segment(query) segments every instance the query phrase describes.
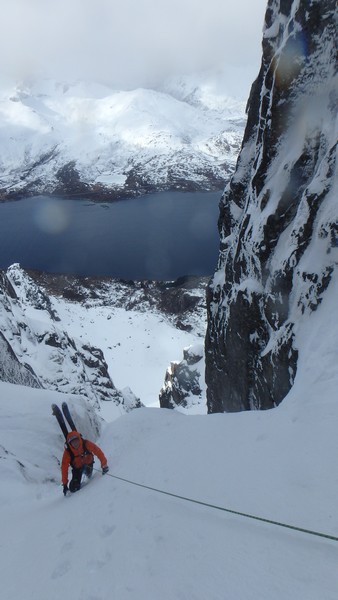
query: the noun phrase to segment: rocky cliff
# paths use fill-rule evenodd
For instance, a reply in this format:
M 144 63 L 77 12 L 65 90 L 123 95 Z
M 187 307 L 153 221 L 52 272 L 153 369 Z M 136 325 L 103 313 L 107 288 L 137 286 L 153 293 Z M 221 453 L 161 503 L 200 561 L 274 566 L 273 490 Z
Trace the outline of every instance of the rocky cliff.
M 207 292 L 208 324 L 205 346 L 208 412 L 218 412 L 269 408 L 279 404 L 292 386 L 296 374 L 298 353 L 295 335 L 299 323 L 319 305 L 338 265 L 337 144 L 337 17 L 335 0 L 269 0 L 264 25 L 261 68 L 257 79 L 253 84 L 248 104 L 248 120 L 235 172 L 221 200 L 219 221 L 220 243 L 219 261 Z

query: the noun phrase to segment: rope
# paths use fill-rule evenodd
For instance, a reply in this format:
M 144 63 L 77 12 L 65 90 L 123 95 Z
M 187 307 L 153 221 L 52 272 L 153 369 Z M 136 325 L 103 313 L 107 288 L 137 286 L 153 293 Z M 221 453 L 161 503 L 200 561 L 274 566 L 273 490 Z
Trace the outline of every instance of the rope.
M 132 481 L 110 473 L 107 473 L 108 476 L 119 480 L 129 484 L 179 499 L 206 507 L 251 519 L 277 526 L 300 532 L 338 542 L 338 537 L 331 535 L 311 530 L 280 522 L 257 516 L 216 505 L 194 499 L 169 492 L 149 486 Z M 99 469 L 95 469 L 93 470 L 99 471 Z

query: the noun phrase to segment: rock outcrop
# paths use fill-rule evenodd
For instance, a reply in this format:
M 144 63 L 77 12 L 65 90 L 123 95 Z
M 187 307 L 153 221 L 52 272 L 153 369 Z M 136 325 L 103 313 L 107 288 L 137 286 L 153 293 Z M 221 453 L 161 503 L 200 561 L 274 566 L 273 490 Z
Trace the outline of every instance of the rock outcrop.
M 319 305 L 337 268 L 338 260 L 337 147 L 337 17 L 335 0 L 269 0 L 265 20 L 262 65 L 257 79 L 253 84 L 248 104 L 248 119 L 236 170 L 221 200 L 219 226 L 221 244 L 218 265 L 207 292 L 208 328 L 205 342 L 207 399 L 209 413 L 269 408 L 280 404 L 292 385 L 296 374 L 298 352 L 294 337 L 298 323 Z
M 173 361 L 166 372 L 164 384 L 160 392 L 159 399 L 161 408 L 170 408 L 172 409 L 180 407 L 187 409 L 191 411 L 193 407 L 199 406 L 202 413 L 202 398 L 204 394 L 204 351 L 202 343 L 185 348 L 183 352 L 183 359 L 181 362 Z

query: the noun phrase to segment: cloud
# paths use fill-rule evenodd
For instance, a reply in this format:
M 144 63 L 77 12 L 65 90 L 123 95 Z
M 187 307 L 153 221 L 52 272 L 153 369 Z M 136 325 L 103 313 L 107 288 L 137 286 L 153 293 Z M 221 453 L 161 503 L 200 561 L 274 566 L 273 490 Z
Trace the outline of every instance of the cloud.
M 59 79 L 82 78 L 106 82 L 120 87 L 131 87 L 150 84 L 170 74 L 189 72 L 207 68 L 218 63 L 232 66 L 245 67 L 251 64 L 259 65 L 261 50 L 261 40 L 266 0 L 242 0 L 238 3 L 230 0 L 106 0 L 19 0 L 1 0 L 2 10 L 2 33 L 0 41 L 0 70 L 19 77 L 33 74 L 51 76 Z

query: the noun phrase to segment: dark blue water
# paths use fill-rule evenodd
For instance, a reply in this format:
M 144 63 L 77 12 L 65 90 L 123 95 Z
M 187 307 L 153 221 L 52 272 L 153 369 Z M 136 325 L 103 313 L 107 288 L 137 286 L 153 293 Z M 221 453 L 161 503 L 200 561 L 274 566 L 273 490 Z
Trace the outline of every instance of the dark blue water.
M 219 246 L 219 238 L 217 229 L 218 207 L 221 193 L 169 193 L 165 192 L 112 203 L 96 203 L 86 200 L 46 197 L 42 196 L 15 201 L 0 203 L 0 268 L 5 268 L 17 261 L 24 267 L 56 273 L 121 277 L 127 279 L 154 279 L 171 280 L 184 275 L 211 275 L 216 265 Z

